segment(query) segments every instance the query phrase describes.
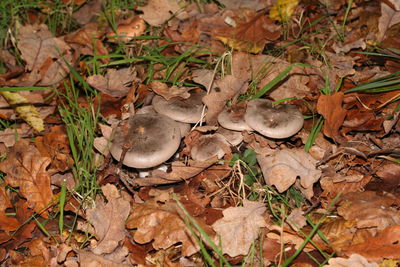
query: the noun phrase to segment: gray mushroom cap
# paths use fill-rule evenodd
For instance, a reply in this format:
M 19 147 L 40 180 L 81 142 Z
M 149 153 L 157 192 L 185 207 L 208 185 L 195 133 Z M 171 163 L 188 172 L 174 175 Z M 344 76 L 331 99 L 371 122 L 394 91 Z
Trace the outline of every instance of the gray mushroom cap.
M 210 135 L 205 135 L 201 136 L 196 144 L 192 147 L 191 152 L 191 157 L 196 161 L 203 161 L 207 160 L 216 156 L 220 159 L 225 155 L 225 150 L 224 152 L 223 146 L 229 146 L 229 144 L 223 136 L 217 133 Z
M 189 98 L 185 99 L 178 97 L 172 98 L 169 100 L 167 100 L 162 97 L 157 95 L 153 99 L 152 104 L 155 110 L 159 113 L 167 116 L 177 121 L 189 123 L 197 123 L 201 118 L 203 107 L 202 99 L 206 92 L 198 90 L 199 91 L 192 91 Z
M 239 110 L 237 110 L 241 107 L 237 107 L 233 106 L 234 107 L 225 107 L 223 111 L 218 115 L 218 123 L 223 127 L 230 130 L 239 131 L 250 131 L 254 130 L 245 122 L 244 117 L 244 112 Z
M 242 132 L 236 131 L 231 130 L 220 127 L 217 131 L 217 133 L 221 134 L 232 146 L 236 146 L 240 144 L 243 140 L 243 137 Z
M 256 131 L 267 137 L 280 139 L 289 137 L 297 133 L 303 126 L 304 120 L 302 115 L 295 105 L 283 104 L 274 105 L 272 101 L 265 99 L 255 99 L 248 102 L 247 109 L 244 117 L 247 124 Z
M 132 146 L 128 149 L 124 159 L 123 164 L 130 167 L 139 168 L 150 168 L 158 165 L 169 159 L 177 150 L 180 144 L 181 136 L 179 126 L 172 119 L 160 114 L 139 114 L 133 116 L 128 120 L 123 122 L 116 128 L 110 151 L 112 155 L 115 159 L 120 160 L 122 152 L 122 148 L 128 141 L 132 141 Z

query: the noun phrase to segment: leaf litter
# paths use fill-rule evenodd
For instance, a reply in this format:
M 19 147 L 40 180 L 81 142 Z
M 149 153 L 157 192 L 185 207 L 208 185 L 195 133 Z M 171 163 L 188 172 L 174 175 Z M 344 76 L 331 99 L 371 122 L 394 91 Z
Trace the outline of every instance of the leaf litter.
M 400 47 L 398 42 L 400 6 L 396 1 L 301 1 L 291 0 L 265 1 L 147 1 L 124 6 L 116 0 L 112 7 L 100 1 L 64 1 L 67 23 L 74 21 L 70 28 L 54 27 L 44 18 L 58 11 L 52 3 L 42 3 L 27 11 L 30 18 L 9 26 L 10 37 L 0 50 L 0 84 L 2 88 L 0 106 L 0 182 L 0 262 L 5 265 L 32 266 L 231 266 L 237 265 L 270 266 L 382 266 L 399 263 L 399 171 L 400 156 L 399 95 Z M 155 96 L 171 102 L 184 103 L 194 92 L 203 91 L 201 116 L 193 123 L 174 121 L 177 130 L 171 138 L 180 138 L 180 145 L 165 163 L 144 169 L 125 167 L 109 154 L 119 124 L 134 116 L 151 113 L 160 116 L 153 107 Z M 305 119 L 302 129 L 288 138 L 276 139 L 265 136 L 257 127 L 249 127 L 246 117 L 247 102 L 254 98 L 270 99 L 275 107 L 284 102 L 299 110 Z M 131 141 L 128 134 L 121 146 L 123 158 L 148 138 L 145 126 L 138 126 L 139 138 Z M 208 154 L 200 159 L 192 154 L 202 145 Z M 230 123 L 222 122 L 220 114 L 228 110 Z M 278 125 L 275 117 L 261 124 Z M 219 144 L 211 144 L 211 136 L 218 136 Z M 220 152 L 209 152 L 218 146 Z M 238 123 L 248 126 L 240 129 Z

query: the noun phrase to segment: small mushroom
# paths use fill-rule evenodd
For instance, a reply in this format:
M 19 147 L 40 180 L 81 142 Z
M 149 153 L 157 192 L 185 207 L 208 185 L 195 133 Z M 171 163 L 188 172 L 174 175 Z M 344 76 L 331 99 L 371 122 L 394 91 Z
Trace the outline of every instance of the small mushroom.
M 224 109 L 218 116 L 218 123 L 223 127 L 230 130 L 239 131 L 249 131 L 249 132 L 253 130 L 244 120 L 245 108 L 244 106 L 236 105 L 237 106 L 225 107 Z
M 217 133 L 210 135 L 205 135 L 201 136 L 196 144 L 192 147 L 191 152 L 191 157 L 196 161 L 205 161 L 216 156 L 220 159 L 225 155 L 224 146 L 229 148 L 229 144 L 223 136 Z
M 232 146 L 236 146 L 240 144 L 243 140 L 243 137 L 242 132 L 230 130 L 220 127 L 217 131 L 217 133 L 221 134 Z
M 190 97 L 186 99 L 178 97 L 172 98 L 170 100 L 166 100 L 162 97 L 157 95 L 153 99 L 152 104 L 155 110 L 159 113 L 167 116 L 177 121 L 189 123 L 197 123 L 201 118 L 203 107 L 202 99 L 206 92 L 199 90 L 191 91 Z
M 115 159 L 120 160 L 123 150 L 126 149 L 126 153 L 123 162 L 124 165 L 136 168 L 150 168 L 158 165 L 169 159 L 177 150 L 180 144 L 181 139 L 181 135 L 179 127 L 175 121 L 161 114 L 138 114 L 140 115 L 135 115 L 128 120 L 123 122 L 116 128 L 116 132 L 111 144 L 110 152 Z
M 272 101 L 265 99 L 256 99 L 248 102 L 247 109 L 244 118 L 247 124 L 256 131 L 267 137 L 280 139 L 289 137 L 297 133 L 302 128 L 304 121 L 303 117 L 299 110 L 294 105 L 284 104 L 274 105 Z

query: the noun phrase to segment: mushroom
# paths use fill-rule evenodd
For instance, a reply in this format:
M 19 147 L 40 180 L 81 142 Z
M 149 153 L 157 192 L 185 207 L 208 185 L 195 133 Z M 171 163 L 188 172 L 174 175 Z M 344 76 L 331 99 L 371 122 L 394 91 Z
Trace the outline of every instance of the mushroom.
M 126 153 L 123 160 L 123 164 L 130 167 L 139 168 L 149 168 L 157 166 L 170 158 L 177 150 L 180 144 L 181 139 L 181 135 L 179 127 L 175 121 L 161 114 L 150 114 L 140 114 L 132 116 L 129 120 L 123 122 L 116 128 L 116 132 L 111 144 L 110 152 L 115 159 L 120 160 L 124 149 L 126 149 Z
M 236 105 L 229 107 L 225 107 L 223 111 L 218 115 L 218 123 L 223 127 L 230 130 L 239 131 L 250 131 L 254 130 L 245 122 L 244 117 L 245 111 L 245 107 L 240 105 Z
M 172 98 L 170 100 L 166 100 L 162 97 L 157 95 L 153 99 L 152 104 L 155 110 L 159 113 L 167 116 L 177 121 L 189 123 L 197 123 L 201 119 L 203 107 L 202 99 L 206 92 L 199 90 L 195 90 L 197 91 L 192 91 L 190 97 L 186 99 L 178 97 Z
M 201 136 L 196 144 L 192 147 L 191 152 L 191 157 L 196 161 L 204 161 L 216 156 L 221 159 L 225 154 L 224 146 L 229 148 L 229 144 L 224 137 L 220 134 L 216 133 L 211 135 L 205 135 Z
M 274 105 L 272 101 L 265 99 L 255 99 L 248 102 L 247 109 L 244 118 L 247 124 L 256 131 L 267 137 L 280 139 L 289 137 L 297 133 L 302 128 L 304 121 L 303 117 L 299 110 L 294 105 L 284 104 Z
M 240 144 L 243 140 L 243 137 L 242 132 L 230 130 L 220 127 L 217 131 L 217 133 L 221 134 L 232 146 L 236 146 Z
M 180 129 L 182 139 L 186 135 L 190 130 L 191 129 L 190 124 L 178 121 L 175 121 L 178 125 Z M 157 113 L 153 107 L 152 105 L 148 105 L 150 106 L 145 106 L 141 108 L 141 109 L 136 112 L 136 114 L 157 114 Z

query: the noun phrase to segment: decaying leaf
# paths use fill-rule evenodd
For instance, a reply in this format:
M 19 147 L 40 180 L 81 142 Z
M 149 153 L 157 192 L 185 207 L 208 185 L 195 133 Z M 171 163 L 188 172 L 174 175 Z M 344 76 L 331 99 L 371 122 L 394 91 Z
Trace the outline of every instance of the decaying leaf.
M 48 29 L 48 27 L 44 24 L 36 24 L 32 25 L 28 24 L 21 28 L 17 36 L 18 44 L 17 43 L 18 48 L 21 52 L 22 59 L 26 61 L 27 65 L 26 68 L 31 71 L 31 76 L 35 76 L 39 74 L 38 80 L 41 80 L 40 84 L 45 86 L 59 83 L 69 72 L 66 61 L 71 64 L 70 48 L 62 39 L 54 37 Z
M 88 84 L 103 93 L 108 94 L 114 97 L 121 97 L 126 96 L 129 91 L 130 91 L 132 82 L 136 79 L 136 74 L 134 70 L 130 68 L 123 68 L 118 70 L 109 68 L 106 75 L 104 76 L 98 74 L 88 77 L 87 80 Z
M 357 254 L 353 254 L 348 258 L 339 258 L 341 257 L 332 258 L 329 260 L 327 265 L 324 266 L 329 267 L 345 267 L 349 266 L 360 267 L 378 267 L 378 264 L 373 262 L 371 263 L 366 259 L 362 256 Z
M 10 201 L 9 197 L 7 193 L 4 185 L 3 185 L 1 186 L 0 187 L 0 229 L 4 231 L 12 231 L 16 230 L 19 226 L 19 223 L 17 219 L 6 215 L 6 209 L 11 208 L 13 207 Z
M 276 1 L 273 7 L 270 11 L 269 16 L 272 20 L 273 19 L 280 21 L 288 21 L 292 14 L 293 14 L 299 3 L 299 0 L 279 0 L 277 1 Z
M 94 254 L 111 253 L 116 249 L 119 244 L 119 242 L 123 240 L 125 236 L 125 220 L 129 217 L 130 207 L 129 201 L 122 199 L 115 186 L 109 184 L 102 187 L 103 194 L 104 194 L 109 202 L 105 203 L 99 199 L 96 202 L 96 207 L 87 211 L 87 217 L 89 222 L 94 226 L 96 235 L 98 242 L 96 247 L 92 250 Z
M 224 217 L 216 221 L 212 226 L 215 231 L 219 234 L 223 253 L 225 253 L 232 257 L 240 255 L 247 255 L 251 245 L 258 236 L 261 227 L 267 227 L 266 223 L 262 215 L 266 212 L 266 208 L 265 204 L 257 202 L 245 201 L 243 203 L 243 207 L 233 207 L 225 209 L 223 212 Z M 219 243 L 219 239 L 217 238 L 215 243 Z
M 7 92 L 9 91 L 4 91 L 0 94 L 6 99 L 10 106 L 14 107 L 15 110 L 21 118 L 27 122 L 32 128 L 39 132 L 44 130 L 44 123 L 38 112 L 34 106 L 30 104 L 28 100 L 17 93 Z
M 44 217 L 48 215 L 47 209 L 52 202 L 53 194 L 50 185 L 50 174 L 45 170 L 51 161 L 49 157 L 42 157 L 37 149 L 26 140 L 20 140 L 15 145 L 9 154 L 6 160 L 0 163 L 0 170 L 7 174 L 5 181 L 8 184 L 14 187 L 19 187 L 21 195 L 27 199 L 29 206 Z
M 344 217 L 347 221 L 355 221 L 357 228 L 371 228 L 375 227 L 379 230 L 382 230 L 390 226 L 400 225 L 400 213 L 397 209 L 392 207 L 400 204 L 400 202 L 395 195 L 388 194 L 381 196 L 376 194 L 376 192 L 368 191 L 356 192 L 344 195 L 337 210 L 339 214 Z
M 133 236 L 135 241 L 141 244 L 147 243 L 153 240 L 152 244 L 155 249 L 166 249 L 179 242 L 182 242 L 182 254 L 185 256 L 189 256 L 195 253 L 199 250 L 199 246 L 188 229 L 183 221 L 175 211 L 175 208 L 167 205 L 160 207 L 154 204 L 141 204 L 134 209 L 128 220 L 127 225 L 128 229 L 137 229 Z
M 192 89 L 194 88 L 183 87 L 179 87 L 175 86 L 170 87 L 166 84 L 158 81 L 154 81 L 149 84 L 150 89 L 156 93 L 157 94 L 163 97 L 167 100 L 168 100 L 175 97 L 180 97 L 186 99 L 190 97 L 190 93 L 187 92 Z
M 313 192 L 312 188 L 314 183 L 318 181 L 321 175 L 321 171 L 316 169 L 316 160 L 303 150 L 291 149 L 292 150 L 285 149 L 287 150 L 280 150 L 273 152 L 269 155 L 263 156 L 258 154 L 257 158 L 262 170 L 264 178 L 267 184 L 276 186 L 279 192 L 284 192 L 299 179 L 299 182 L 297 188 L 303 192 L 308 199 L 311 199 Z
M 132 16 L 132 17 L 124 21 L 123 21 L 117 26 L 116 33 L 110 33 L 106 36 L 112 41 L 117 41 L 128 42 L 134 38 L 134 37 L 141 36 L 144 32 L 146 28 L 146 25 L 144 21 L 141 17 L 142 16 Z
M 321 95 L 318 100 L 317 107 L 318 113 L 324 116 L 325 120 L 323 132 L 327 137 L 331 137 L 337 141 L 342 141 L 343 137 L 339 135 L 339 129 L 342 125 L 346 116 L 346 110 L 342 107 L 342 103 L 344 95 L 341 91 L 332 95 Z
M 140 7 L 140 10 L 144 13 L 142 17 L 148 23 L 153 26 L 157 26 L 165 22 L 174 14 L 181 9 L 181 8 L 176 0 L 149 0 L 146 6 L 142 7 Z

